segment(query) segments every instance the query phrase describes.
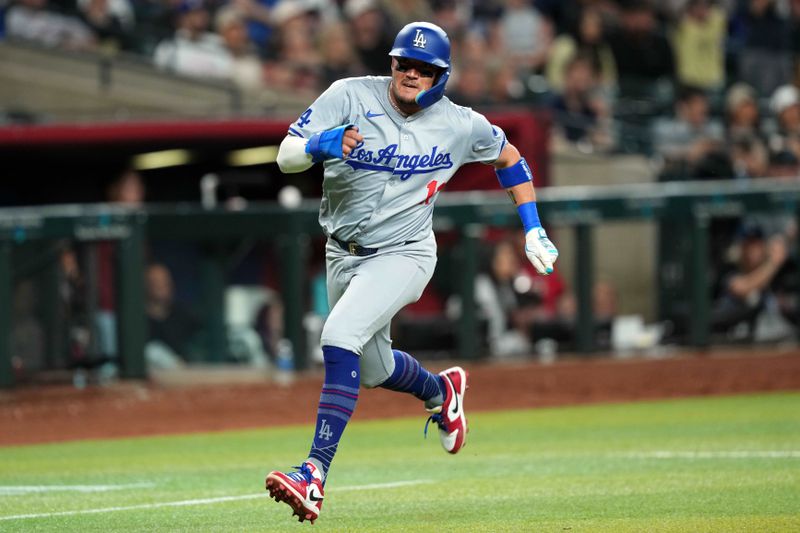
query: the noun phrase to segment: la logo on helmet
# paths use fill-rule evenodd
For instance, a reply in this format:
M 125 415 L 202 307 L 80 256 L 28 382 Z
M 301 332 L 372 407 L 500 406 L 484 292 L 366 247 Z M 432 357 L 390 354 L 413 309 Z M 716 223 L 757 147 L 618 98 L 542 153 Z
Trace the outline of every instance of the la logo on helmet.
M 421 29 L 417 29 L 415 37 L 413 41 L 413 46 L 421 48 L 425 48 L 426 42 L 427 42 Z

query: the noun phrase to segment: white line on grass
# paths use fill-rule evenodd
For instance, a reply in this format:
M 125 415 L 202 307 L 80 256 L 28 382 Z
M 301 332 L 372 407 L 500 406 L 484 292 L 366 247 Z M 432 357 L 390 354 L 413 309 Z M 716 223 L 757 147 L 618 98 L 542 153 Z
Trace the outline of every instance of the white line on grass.
M 96 514 L 131 510 L 152 509 L 166 507 L 178 507 L 204 505 L 261 498 L 265 498 L 267 493 L 240 495 L 188 500 L 124 506 L 45 513 L 26 514 L 6 516 L 0 516 L 0 521 L 80 515 L 87 514 Z M 336 492 L 378 489 L 387 489 L 417 485 L 432 482 L 431 480 L 410 480 L 394 482 L 340 487 L 336 488 Z
M 344 491 L 352 491 L 378 489 L 387 489 L 431 483 L 434 481 L 430 480 L 408 480 L 406 481 L 402 481 L 382 483 L 375 484 L 359 485 L 340 487 L 335 488 L 335 492 Z
M 785 450 L 761 451 L 757 450 L 725 451 L 669 451 L 659 450 L 661 451 L 637 452 L 614 454 L 615 457 L 621 457 L 637 459 L 745 459 L 758 458 L 771 459 L 800 458 L 800 451 L 794 450 Z
M 156 485 L 152 483 L 135 483 L 131 484 L 103 485 L 30 485 L 8 486 L 0 486 L 0 496 L 51 492 L 79 492 L 84 493 L 101 492 L 139 488 L 150 488 Z

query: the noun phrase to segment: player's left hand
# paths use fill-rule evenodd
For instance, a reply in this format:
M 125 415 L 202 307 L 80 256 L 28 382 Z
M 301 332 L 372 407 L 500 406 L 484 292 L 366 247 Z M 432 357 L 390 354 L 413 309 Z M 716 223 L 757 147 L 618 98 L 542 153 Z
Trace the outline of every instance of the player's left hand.
M 557 249 L 547 236 L 543 227 L 534 227 L 526 233 L 526 244 L 525 249 L 527 257 L 536 269 L 539 274 L 547 275 L 553 272 L 553 265 L 557 259 L 559 254 Z

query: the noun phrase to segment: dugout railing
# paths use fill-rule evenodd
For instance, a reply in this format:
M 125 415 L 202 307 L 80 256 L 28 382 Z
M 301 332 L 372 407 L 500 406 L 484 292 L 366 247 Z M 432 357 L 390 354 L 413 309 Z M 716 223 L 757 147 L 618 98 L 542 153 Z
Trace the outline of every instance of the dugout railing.
M 204 209 L 199 205 L 155 206 L 132 210 L 104 204 L 0 209 L 0 387 L 14 385 L 11 347 L 12 293 L 15 274 L 11 261 L 13 247 L 35 240 L 117 241 L 118 340 L 122 377 L 146 378 L 144 355 L 146 332 L 143 289 L 144 243 L 147 238 L 192 241 L 203 244 L 202 277 L 206 335 L 210 354 L 225 353 L 224 293 L 225 285 L 225 243 L 233 239 L 250 238 L 269 240 L 278 244 L 286 334 L 295 347 L 295 369 L 307 367 L 302 321 L 304 310 L 305 263 L 312 236 L 321 235 L 317 220 L 318 200 L 307 200 L 294 210 L 274 204 L 254 204 L 242 210 Z M 538 190 L 540 212 L 549 225 L 573 229 L 575 236 L 575 256 L 559 258 L 574 263 L 574 286 L 577 298 L 576 351 L 586 353 L 594 350 L 592 290 L 594 270 L 593 229 L 605 221 L 646 221 L 668 223 L 688 230 L 673 237 L 690 241 L 690 253 L 684 264 L 689 284 L 689 344 L 705 348 L 710 342 L 711 306 L 707 274 L 709 267 L 709 225 L 714 217 L 737 217 L 756 212 L 799 216 L 800 182 L 789 180 L 759 179 L 747 181 L 712 181 L 588 187 L 551 187 Z M 474 279 L 478 271 L 478 256 L 483 226 L 519 227 L 518 217 L 505 194 L 480 192 L 443 194 L 436 204 L 435 227 L 457 231 L 460 245 L 458 286 L 462 302 L 474 302 Z M 458 328 L 457 357 L 467 359 L 478 357 L 479 345 L 475 305 L 463 305 Z M 656 246 L 641 253 L 656 253 Z

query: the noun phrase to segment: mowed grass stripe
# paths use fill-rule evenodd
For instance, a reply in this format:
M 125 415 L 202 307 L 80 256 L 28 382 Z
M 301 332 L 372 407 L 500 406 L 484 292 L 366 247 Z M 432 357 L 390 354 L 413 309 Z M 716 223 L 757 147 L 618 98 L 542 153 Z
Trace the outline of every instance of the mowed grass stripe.
M 428 531 L 444 529 L 463 531 L 666 531 L 800 531 L 800 463 L 794 453 L 800 450 L 800 395 L 789 393 L 471 414 L 469 444 L 457 457 L 444 454 L 434 434 L 422 440 L 424 418 L 362 422 L 349 426 L 326 487 L 326 501 L 314 531 Z M 296 465 L 308 448 L 312 428 L 304 426 L 252 431 L 56 444 L 0 449 L 0 485 L 22 485 L 154 483 L 150 489 L 82 494 L 44 493 L 0 497 L 0 516 L 42 514 L 243 496 L 248 498 L 203 505 L 133 509 L 112 515 L 98 513 L 43 517 L 25 521 L 5 520 L 0 530 L 73 531 L 282 531 L 295 527 L 289 508 L 258 495 L 268 470 Z M 408 480 L 432 480 L 424 485 L 347 492 L 347 488 Z
M 680 451 L 658 450 L 647 452 L 633 452 L 625 454 L 618 454 L 618 456 L 636 459 L 696 459 L 700 460 L 705 459 L 751 459 L 755 458 L 764 459 L 782 459 L 791 458 L 800 459 L 800 450 L 750 450 L 728 451 Z

